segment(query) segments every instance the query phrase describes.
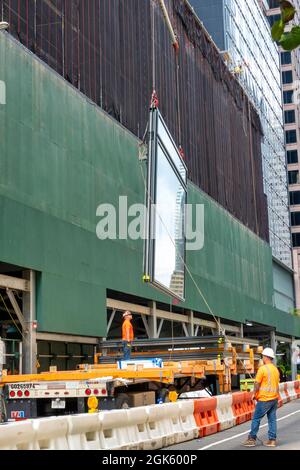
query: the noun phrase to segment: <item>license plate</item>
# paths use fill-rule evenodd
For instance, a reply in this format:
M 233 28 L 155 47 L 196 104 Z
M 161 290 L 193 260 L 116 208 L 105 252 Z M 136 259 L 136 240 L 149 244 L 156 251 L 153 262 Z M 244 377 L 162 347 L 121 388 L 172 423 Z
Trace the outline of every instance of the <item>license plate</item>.
M 66 404 L 65 400 L 52 400 L 51 408 L 54 409 L 65 409 L 66 405 Z
M 23 411 L 11 411 L 11 418 L 14 419 L 25 419 L 25 412 Z

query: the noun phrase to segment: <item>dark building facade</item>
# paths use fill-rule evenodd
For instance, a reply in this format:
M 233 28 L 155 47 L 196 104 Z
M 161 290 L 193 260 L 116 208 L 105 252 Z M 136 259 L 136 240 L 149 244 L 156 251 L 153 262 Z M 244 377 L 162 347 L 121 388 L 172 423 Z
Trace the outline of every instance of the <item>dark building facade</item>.
M 175 53 L 158 3 L 151 0 L 91 0 L 87 2 L 83 0 L 0 0 L 0 10 L 10 25 L 9 32 L 30 50 L 138 137 L 143 138 L 147 124 L 150 99 L 153 88 L 157 91 L 160 102 L 160 109 L 178 145 L 183 146 L 191 180 L 264 240 L 268 240 L 268 221 L 266 197 L 263 190 L 261 151 L 261 141 L 262 133 L 259 118 L 237 81 L 228 70 L 219 54 L 188 5 L 183 0 L 167 0 L 166 4 L 180 44 L 179 55 Z

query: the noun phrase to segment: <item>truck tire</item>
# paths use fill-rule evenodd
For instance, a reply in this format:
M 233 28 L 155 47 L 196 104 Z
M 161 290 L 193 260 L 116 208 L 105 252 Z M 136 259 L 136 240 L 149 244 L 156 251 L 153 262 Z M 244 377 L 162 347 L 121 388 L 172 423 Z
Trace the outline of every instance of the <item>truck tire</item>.
M 2 395 L 0 395 L 0 423 L 7 423 L 8 420 L 6 408 L 5 401 Z
M 130 400 L 127 394 L 123 393 L 119 393 L 121 394 L 117 395 L 115 405 L 116 403 L 116 409 L 129 409 L 130 407 Z
M 167 388 L 163 388 L 159 390 L 157 394 L 157 398 L 158 400 L 162 400 L 163 403 L 168 403 L 169 401 L 169 390 Z

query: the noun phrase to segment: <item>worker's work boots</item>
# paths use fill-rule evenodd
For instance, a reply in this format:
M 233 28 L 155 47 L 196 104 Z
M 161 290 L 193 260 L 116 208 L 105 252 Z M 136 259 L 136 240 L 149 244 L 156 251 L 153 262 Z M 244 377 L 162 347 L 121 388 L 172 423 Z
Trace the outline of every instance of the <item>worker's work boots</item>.
M 249 437 L 242 445 L 246 447 L 255 447 L 256 445 L 256 439 L 251 438 Z
M 263 446 L 270 447 L 276 447 L 276 440 L 268 440 L 263 443 L 265 445 Z

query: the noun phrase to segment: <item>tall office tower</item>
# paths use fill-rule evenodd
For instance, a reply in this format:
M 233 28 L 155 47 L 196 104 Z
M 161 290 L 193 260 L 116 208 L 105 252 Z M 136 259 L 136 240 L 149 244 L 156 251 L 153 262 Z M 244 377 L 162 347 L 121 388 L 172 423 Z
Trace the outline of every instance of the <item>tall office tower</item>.
M 286 138 L 286 148 L 288 168 L 288 176 L 292 232 L 293 246 L 293 255 L 295 275 L 295 283 L 296 305 L 299 310 L 300 306 L 300 181 L 299 176 L 300 164 L 299 160 L 300 150 L 299 116 L 300 106 L 300 50 L 299 48 L 291 52 L 280 50 L 281 54 L 281 65 L 283 96 L 284 110 L 284 126 Z M 264 5 L 266 14 L 271 26 L 280 18 L 279 0 L 268 0 L 267 5 Z M 300 0 L 292 0 L 296 10 L 296 16 L 293 23 L 300 24 Z M 291 29 L 291 24 L 287 29 Z
M 272 40 L 269 21 L 266 15 L 269 5 L 266 0 L 191 0 L 192 6 L 220 50 L 229 68 L 237 77 L 258 111 L 262 124 L 264 136 L 262 143 L 264 190 L 267 198 L 268 206 L 270 243 L 274 260 L 273 266 L 275 291 L 277 285 L 280 292 L 278 303 L 288 312 L 293 308 L 292 249 L 288 194 L 287 169 L 283 116 L 280 58 L 278 47 Z M 291 144 L 296 140 L 297 130 L 289 129 L 286 134 L 287 141 Z M 290 73 L 283 77 L 288 82 Z
M 277 46 L 273 43 L 270 33 L 270 27 L 261 7 L 261 3 L 256 0 L 247 1 L 243 0 L 192 0 L 192 4 L 197 14 L 219 48 L 223 53 L 228 65 L 238 78 L 259 112 L 263 128 L 264 138 L 262 143 L 264 186 L 268 202 L 270 242 L 274 257 L 289 267 L 292 268 L 290 223 L 289 218 L 287 176 L 283 123 L 281 82 L 280 77 L 280 59 Z M 293 133 L 288 137 L 293 138 Z M 266 6 L 267 2 L 261 2 Z

